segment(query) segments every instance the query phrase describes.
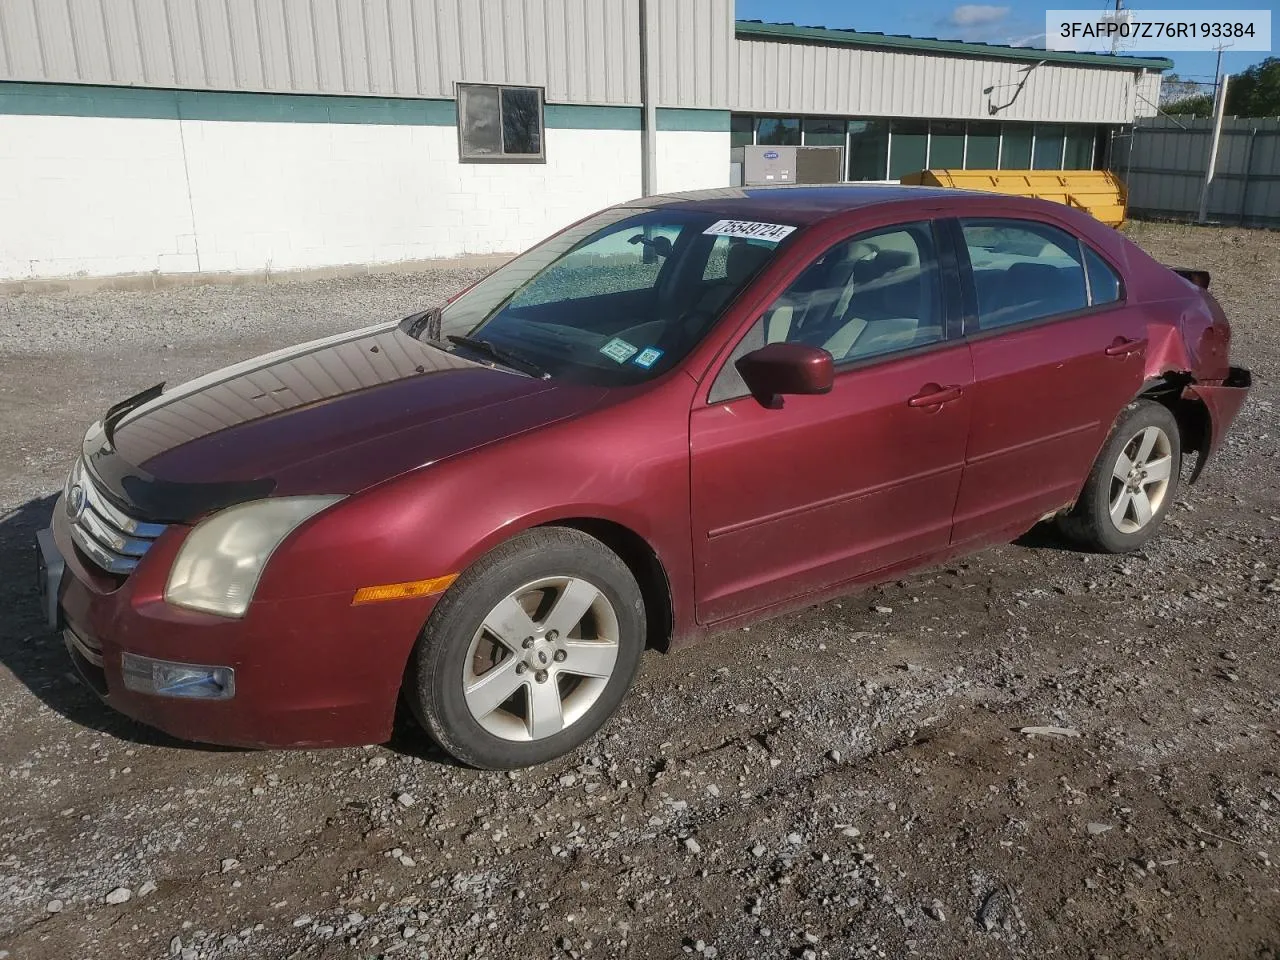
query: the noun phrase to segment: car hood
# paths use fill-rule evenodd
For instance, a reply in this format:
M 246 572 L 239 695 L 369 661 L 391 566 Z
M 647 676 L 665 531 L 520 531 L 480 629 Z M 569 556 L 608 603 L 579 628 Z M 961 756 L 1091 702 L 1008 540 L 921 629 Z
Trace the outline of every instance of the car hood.
M 596 405 L 606 390 L 533 378 L 470 361 L 417 340 L 394 325 L 383 325 L 286 349 L 212 373 L 164 393 L 155 388 L 125 403 L 137 404 L 121 416 L 115 407 L 85 439 L 85 459 L 108 493 L 146 517 L 169 521 L 186 519 L 226 505 L 271 494 L 350 493 L 414 469 L 576 414 Z

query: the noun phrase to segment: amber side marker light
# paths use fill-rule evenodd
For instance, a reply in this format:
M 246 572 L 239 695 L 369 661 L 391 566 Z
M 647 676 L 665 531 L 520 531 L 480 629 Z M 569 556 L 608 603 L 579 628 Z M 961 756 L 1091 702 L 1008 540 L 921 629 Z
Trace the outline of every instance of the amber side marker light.
M 352 601 L 352 605 L 427 596 L 444 591 L 457 579 L 458 574 L 454 574 L 423 580 L 363 587 L 356 591 Z

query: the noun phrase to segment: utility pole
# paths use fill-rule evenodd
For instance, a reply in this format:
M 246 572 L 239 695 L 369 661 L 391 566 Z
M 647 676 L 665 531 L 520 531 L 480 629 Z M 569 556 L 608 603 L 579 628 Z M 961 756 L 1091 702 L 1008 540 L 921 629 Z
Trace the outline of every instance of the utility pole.
M 1213 48 L 1217 53 L 1215 72 L 1214 103 L 1216 103 L 1219 85 L 1222 74 L 1222 63 L 1224 50 L 1232 46 L 1232 44 L 1224 43 Z
M 1225 111 L 1225 106 L 1229 75 L 1223 74 L 1221 78 L 1215 103 L 1214 119 L 1205 175 L 1200 197 L 1198 216 L 1198 223 L 1206 222 L 1208 209 L 1210 188 L 1214 178 L 1222 125 Z

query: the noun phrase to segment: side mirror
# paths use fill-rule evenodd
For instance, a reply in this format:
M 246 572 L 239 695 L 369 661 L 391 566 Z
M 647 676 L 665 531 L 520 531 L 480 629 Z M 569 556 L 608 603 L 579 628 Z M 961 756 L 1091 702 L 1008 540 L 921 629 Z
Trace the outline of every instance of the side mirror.
M 747 386 L 759 401 L 770 408 L 780 406 L 780 396 L 824 394 L 830 392 L 834 383 L 833 357 L 829 352 L 810 345 L 780 342 L 767 345 L 740 358 L 736 365 Z

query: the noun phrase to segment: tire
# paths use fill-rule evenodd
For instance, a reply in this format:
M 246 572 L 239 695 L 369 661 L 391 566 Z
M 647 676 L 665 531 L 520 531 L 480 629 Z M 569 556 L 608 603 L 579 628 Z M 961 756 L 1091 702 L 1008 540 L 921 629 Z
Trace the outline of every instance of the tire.
M 574 529 L 549 527 L 526 531 L 489 553 L 461 575 L 435 607 L 409 661 L 405 694 L 418 722 L 440 746 L 459 761 L 478 768 L 509 769 L 539 764 L 568 753 L 591 738 L 618 708 L 632 683 L 646 642 L 646 616 L 640 588 L 624 562 L 598 540 Z
M 1154 535 L 1176 496 L 1181 467 L 1181 447 L 1178 423 L 1167 407 L 1151 400 L 1138 399 L 1129 404 L 1118 419 L 1094 465 L 1074 507 L 1058 521 L 1061 529 L 1076 545 L 1098 552 L 1123 553 L 1139 549 Z

